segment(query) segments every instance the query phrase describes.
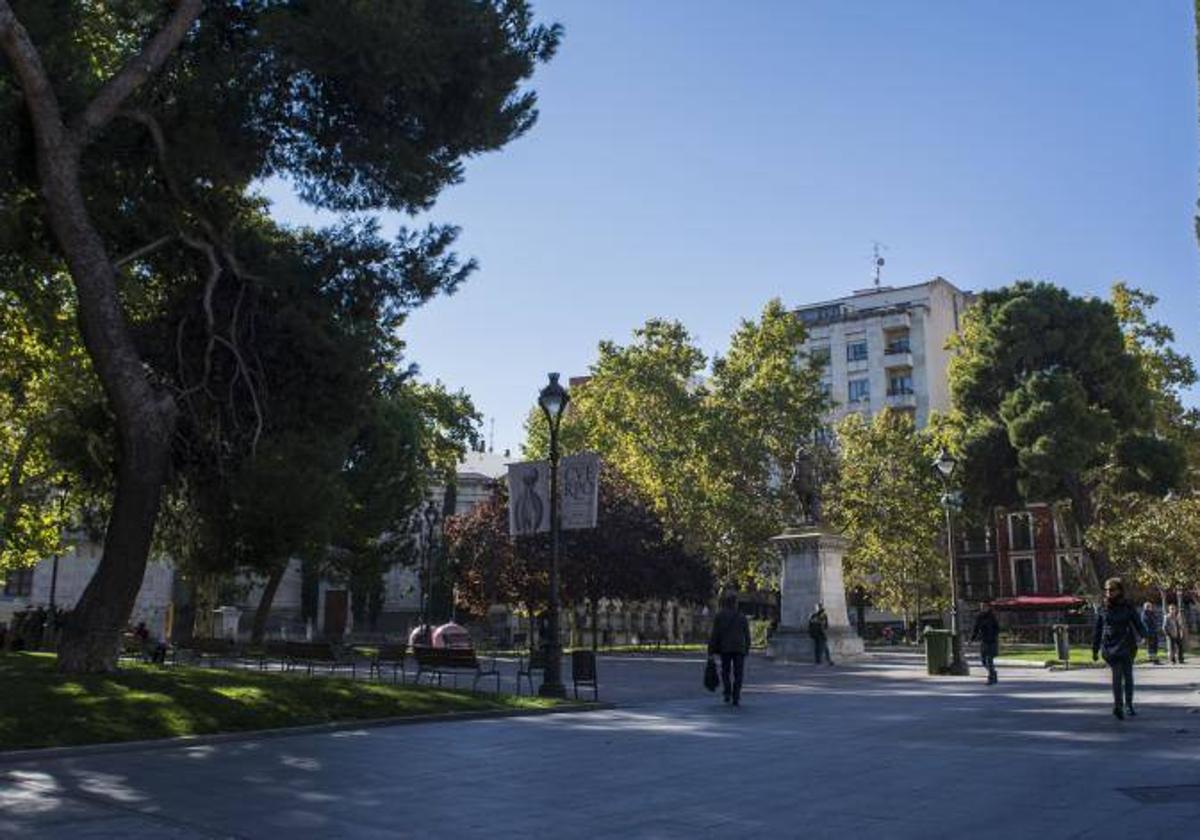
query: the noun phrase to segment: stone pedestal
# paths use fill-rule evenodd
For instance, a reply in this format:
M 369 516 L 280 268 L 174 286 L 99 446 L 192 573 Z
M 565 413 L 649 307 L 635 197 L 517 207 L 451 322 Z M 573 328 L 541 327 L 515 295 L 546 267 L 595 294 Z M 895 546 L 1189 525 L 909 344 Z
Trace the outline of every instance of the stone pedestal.
M 864 651 L 863 641 L 849 625 L 843 577 L 843 558 L 848 542 L 841 536 L 815 525 L 786 531 L 773 539 L 783 554 L 779 626 L 768 645 L 767 656 L 780 661 L 814 662 L 814 643 L 807 630 L 808 620 L 818 601 L 824 605 L 829 621 L 827 636 L 830 652 L 835 663 L 860 657 Z

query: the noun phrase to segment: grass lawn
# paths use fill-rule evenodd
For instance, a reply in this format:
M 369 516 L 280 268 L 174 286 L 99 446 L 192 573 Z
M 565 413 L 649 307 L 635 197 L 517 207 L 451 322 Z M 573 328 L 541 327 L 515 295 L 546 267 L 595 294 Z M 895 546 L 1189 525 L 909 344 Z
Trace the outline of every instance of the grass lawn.
M 274 728 L 327 722 L 410 716 L 457 711 L 490 711 L 545 708 L 562 702 L 541 698 L 483 694 L 430 687 L 239 670 L 123 664 L 118 674 L 74 676 L 57 674 L 54 654 L 0 654 L 0 750 L 90 744 Z
M 1019 649 L 1005 649 L 1002 645 L 999 658 L 1006 659 L 1023 660 L 1040 663 L 1059 662 L 1056 651 L 1051 647 Z M 1070 665 L 1093 665 L 1090 647 L 1072 646 L 1070 652 Z M 1135 663 L 1144 663 L 1148 661 L 1144 650 L 1138 649 Z M 1101 666 L 1105 664 L 1102 657 L 1096 664 Z

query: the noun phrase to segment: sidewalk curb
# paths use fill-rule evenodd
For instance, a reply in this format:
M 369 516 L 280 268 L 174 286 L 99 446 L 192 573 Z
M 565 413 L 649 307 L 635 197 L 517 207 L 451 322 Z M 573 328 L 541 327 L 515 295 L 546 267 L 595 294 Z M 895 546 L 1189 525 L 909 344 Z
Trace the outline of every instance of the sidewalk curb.
M 53 747 L 12 750 L 0 750 L 0 766 L 68 758 L 79 758 L 107 754 L 169 749 L 217 744 L 248 740 L 272 739 L 362 729 L 444 722 L 450 722 L 581 713 L 615 709 L 617 704 L 606 702 L 580 702 L 572 705 L 559 708 L 456 712 L 446 712 L 422 715 L 342 721 L 258 730 L 206 734 L 147 740 L 118 742 L 62 747 Z

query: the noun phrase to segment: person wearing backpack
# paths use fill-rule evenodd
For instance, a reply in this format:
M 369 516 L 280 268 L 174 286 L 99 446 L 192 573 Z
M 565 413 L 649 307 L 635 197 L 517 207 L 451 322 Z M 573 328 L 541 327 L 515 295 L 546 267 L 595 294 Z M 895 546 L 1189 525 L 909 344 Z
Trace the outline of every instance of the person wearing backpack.
M 737 592 L 725 592 L 720 601 L 720 608 L 714 618 L 708 646 L 709 658 L 720 655 L 721 675 L 724 702 L 739 706 L 744 676 L 744 663 L 750 649 L 751 639 L 748 619 L 737 610 Z
M 1134 690 L 1133 661 L 1136 656 L 1138 638 L 1147 638 L 1147 631 L 1136 608 L 1125 598 L 1123 583 L 1120 578 L 1110 578 L 1104 583 L 1105 598 L 1097 613 L 1093 637 L 1093 661 L 1097 660 L 1101 652 L 1112 673 L 1113 715 L 1119 719 L 1136 715 L 1133 703 Z
M 815 663 L 820 665 L 823 654 L 828 665 L 833 666 L 833 662 L 828 644 L 828 628 L 829 620 L 822 603 L 818 602 L 814 611 L 810 616 L 808 624 L 808 632 L 814 643 Z

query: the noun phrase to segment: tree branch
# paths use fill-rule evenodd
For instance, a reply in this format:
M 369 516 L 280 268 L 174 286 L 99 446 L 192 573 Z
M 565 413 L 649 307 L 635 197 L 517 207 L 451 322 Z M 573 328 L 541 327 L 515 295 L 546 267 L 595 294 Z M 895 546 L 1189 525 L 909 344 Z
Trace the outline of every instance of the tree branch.
M 202 11 L 203 0 L 179 0 L 178 6 L 167 21 L 138 54 L 128 61 L 99 91 L 71 127 L 72 136 L 82 148 L 94 135 L 109 122 L 121 107 L 145 81 L 157 72 L 180 43 Z
M 135 261 L 152 253 L 170 242 L 175 240 L 176 236 L 173 234 L 168 234 L 141 247 L 118 259 L 113 262 L 114 269 L 119 269 L 125 265 Z

